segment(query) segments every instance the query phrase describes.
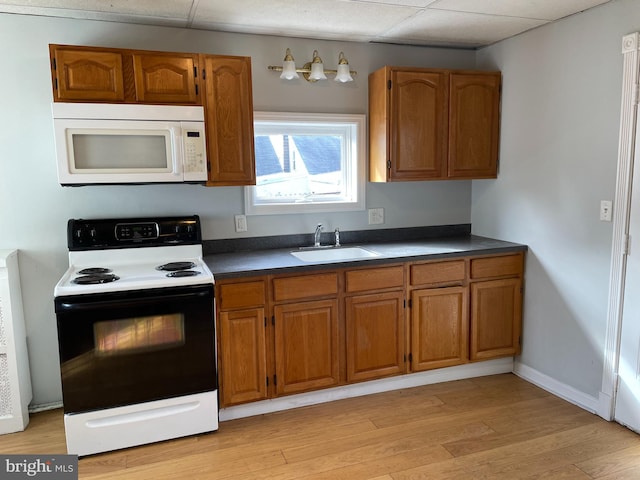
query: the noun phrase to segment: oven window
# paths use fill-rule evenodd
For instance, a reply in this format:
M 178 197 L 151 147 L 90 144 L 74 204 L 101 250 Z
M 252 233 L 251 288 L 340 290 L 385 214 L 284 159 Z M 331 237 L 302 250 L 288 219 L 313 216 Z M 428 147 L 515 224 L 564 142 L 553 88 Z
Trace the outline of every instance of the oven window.
M 94 323 L 95 355 L 100 356 L 107 356 L 138 353 L 178 347 L 185 345 L 184 315 L 180 313 L 160 315 L 105 321 Z

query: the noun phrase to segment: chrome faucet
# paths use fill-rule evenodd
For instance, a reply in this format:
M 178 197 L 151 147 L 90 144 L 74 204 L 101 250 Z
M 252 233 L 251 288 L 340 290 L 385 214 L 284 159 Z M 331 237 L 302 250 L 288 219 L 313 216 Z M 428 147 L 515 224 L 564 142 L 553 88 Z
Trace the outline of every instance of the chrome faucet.
M 314 247 L 320 247 L 320 240 L 322 229 L 323 228 L 322 224 L 318 224 L 315 231 L 314 236 Z
M 335 247 L 340 247 L 340 233 L 339 228 L 336 228 L 334 232 L 335 236 Z

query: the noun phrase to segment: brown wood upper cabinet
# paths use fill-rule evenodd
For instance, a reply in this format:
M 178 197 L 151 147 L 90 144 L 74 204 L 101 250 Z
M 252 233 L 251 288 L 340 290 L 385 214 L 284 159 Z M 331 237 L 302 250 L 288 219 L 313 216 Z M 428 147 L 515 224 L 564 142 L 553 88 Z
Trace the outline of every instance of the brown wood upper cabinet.
M 50 45 L 51 66 L 54 102 L 83 102 L 200 105 L 204 106 L 209 173 L 207 186 L 235 185 L 256 185 L 253 127 L 253 112 L 251 66 L 251 57 L 224 56 L 193 53 L 178 53 L 61 45 Z
M 132 103 L 201 105 L 202 101 L 199 93 L 198 76 L 199 54 L 158 52 L 63 45 L 49 45 L 50 50 L 54 101 L 70 102 L 74 101 L 83 102 Z
M 497 173 L 501 72 L 481 72 L 399 67 L 384 67 L 369 75 L 369 102 L 370 180 L 374 182 L 476 178 L 495 178 Z
M 204 55 L 206 124 L 208 148 L 209 174 L 209 185 L 255 185 L 256 181 L 254 146 L 252 86 L 251 77 L 251 59 L 247 57 L 239 57 Z
M 169 103 L 202 105 L 198 89 L 197 73 L 198 69 L 198 54 L 176 54 L 158 53 L 156 54 L 133 54 L 133 61 L 136 101 L 150 103 Z

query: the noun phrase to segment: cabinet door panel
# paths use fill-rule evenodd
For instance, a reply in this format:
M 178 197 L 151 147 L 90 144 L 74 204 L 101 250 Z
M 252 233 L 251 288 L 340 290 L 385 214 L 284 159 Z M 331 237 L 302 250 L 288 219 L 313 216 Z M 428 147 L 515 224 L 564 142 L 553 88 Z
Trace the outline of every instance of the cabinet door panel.
M 412 371 L 419 371 L 462 364 L 468 361 L 468 316 L 467 301 L 468 295 L 466 287 L 448 287 L 412 291 L 411 335 L 412 355 Z
M 402 291 L 385 293 L 354 296 L 346 299 L 347 373 L 347 381 L 359 381 L 404 373 L 405 340 L 403 315 L 404 303 L 404 296 Z
M 52 46 L 52 55 L 55 67 L 54 74 L 54 79 L 57 84 L 57 93 L 54 89 L 54 99 L 65 101 L 72 100 L 83 101 L 104 101 L 119 102 L 124 101 L 125 97 L 122 54 L 115 52 L 91 51 L 92 50 L 57 47 Z
M 336 385 L 339 380 L 338 357 L 338 317 L 337 300 L 325 300 L 274 306 L 275 322 L 275 338 L 276 388 L 277 394 L 288 394 Z
M 471 287 L 471 360 L 480 360 L 518 354 L 520 347 L 521 313 L 521 278 L 506 279 L 473 283 Z
M 256 185 L 254 148 L 252 88 L 251 79 L 251 60 L 247 57 L 204 56 L 205 74 L 205 106 L 208 160 L 210 167 L 209 185 Z
M 266 354 L 265 313 L 263 308 L 224 312 L 219 313 L 220 377 L 221 402 L 223 406 L 259 400 L 267 398 L 267 369 Z
M 448 74 L 443 72 L 423 72 L 398 70 L 392 74 L 391 108 L 391 170 L 390 175 L 391 179 L 412 180 L 446 177 L 447 121 L 447 83 Z
M 201 104 L 200 97 L 196 91 L 196 82 L 197 54 L 181 56 L 177 54 L 167 55 L 133 54 L 136 100 L 142 102 L 189 104 Z
M 499 134 L 500 74 L 460 74 L 452 73 L 450 79 L 449 140 L 449 167 L 448 176 L 454 178 L 495 178 L 497 174 L 497 165 L 499 141 Z

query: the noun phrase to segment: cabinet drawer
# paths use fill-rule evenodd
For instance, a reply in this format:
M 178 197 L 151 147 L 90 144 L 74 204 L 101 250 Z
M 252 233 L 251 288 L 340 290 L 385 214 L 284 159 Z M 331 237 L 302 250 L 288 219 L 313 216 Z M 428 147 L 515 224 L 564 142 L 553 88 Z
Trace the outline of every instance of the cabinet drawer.
M 260 306 L 265 304 L 265 281 L 253 281 L 251 282 L 244 282 L 218 285 L 218 289 L 219 295 L 217 299 L 221 310 L 225 310 L 250 307 L 253 306 Z
M 396 287 L 401 288 L 404 282 L 403 266 L 394 266 L 390 267 L 374 268 L 369 269 L 348 271 L 346 273 L 346 293 L 354 292 L 383 289 Z
M 451 261 L 412 265 L 410 271 L 410 279 L 411 285 L 442 283 L 460 282 L 465 279 L 465 260 L 457 260 Z
M 471 279 L 513 276 L 521 275 L 523 271 L 523 258 L 521 254 L 503 256 L 471 259 Z
M 273 279 L 273 294 L 275 302 L 282 301 L 337 295 L 338 287 L 338 276 L 334 271 L 329 273 L 321 273 L 310 275 L 290 277 L 278 278 Z

